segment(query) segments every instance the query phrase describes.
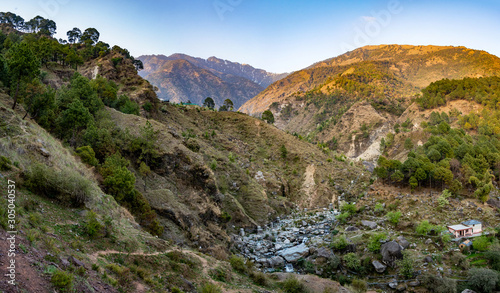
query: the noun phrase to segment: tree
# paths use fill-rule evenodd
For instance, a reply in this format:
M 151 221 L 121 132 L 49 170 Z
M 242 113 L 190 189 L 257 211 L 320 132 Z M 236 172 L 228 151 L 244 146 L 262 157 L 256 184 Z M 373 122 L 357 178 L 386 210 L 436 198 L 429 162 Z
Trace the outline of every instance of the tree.
M 407 138 L 404 143 L 404 148 L 408 150 L 411 150 L 414 146 L 412 141 L 411 138 Z
M 8 52 L 10 58 L 8 61 L 8 65 L 10 73 L 12 85 L 16 86 L 14 97 L 14 103 L 12 109 L 15 109 L 18 101 L 19 88 L 22 81 L 29 81 L 36 77 L 40 74 L 39 67 L 40 69 L 40 61 L 38 60 L 28 44 L 24 43 L 20 43 L 13 46 Z
M 80 39 L 81 42 L 86 43 L 94 44 L 98 42 L 100 35 L 100 33 L 94 28 L 87 28 L 82 35 Z
M 80 41 L 80 39 L 82 35 L 82 33 L 80 29 L 75 27 L 71 30 L 67 32 L 68 40 L 68 42 L 73 44 Z
M 133 65 L 134 65 L 137 71 L 143 70 L 144 68 L 143 62 L 141 60 L 135 59 L 133 61 Z
M 469 284 L 470 288 L 477 292 L 493 292 L 499 281 L 499 277 L 498 273 L 493 270 L 488 269 L 484 268 L 474 268 L 469 271 L 468 286 Z
M 210 109 L 214 109 L 215 105 L 215 104 L 214 100 L 210 97 L 207 97 L 204 101 L 203 106 L 208 108 Z
M 415 176 L 412 176 L 411 178 L 410 176 L 409 183 L 412 191 L 415 190 L 416 187 L 418 187 L 419 183 Z
M 227 100 L 224 100 L 223 106 L 225 106 L 227 110 L 228 111 L 232 111 L 234 106 L 232 101 L 229 99 L 225 99 Z
M 267 123 L 272 124 L 273 124 L 275 120 L 274 121 L 274 116 L 272 112 L 269 110 L 265 110 L 267 111 L 264 111 L 262 115 L 262 119 L 266 121 Z

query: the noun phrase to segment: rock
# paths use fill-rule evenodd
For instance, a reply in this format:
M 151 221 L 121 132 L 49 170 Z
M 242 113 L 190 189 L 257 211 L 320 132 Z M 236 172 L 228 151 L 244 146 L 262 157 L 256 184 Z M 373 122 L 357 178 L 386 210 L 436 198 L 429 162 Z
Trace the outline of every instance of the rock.
M 354 226 L 350 226 L 346 227 L 345 231 L 348 232 L 359 231 L 359 228 L 358 228 Z
M 70 262 L 66 259 L 62 257 L 59 258 L 62 266 L 65 267 L 65 268 L 70 266 Z
M 276 256 L 267 260 L 270 268 L 283 268 L 285 264 L 285 260 L 280 256 Z
M 373 263 L 372 264 L 377 272 L 379 273 L 383 273 L 386 269 L 386 266 L 379 262 L 380 261 L 375 260 L 371 262 Z
M 261 226 L 258 226 L 257 229 L 257 234 L 263 234 L 263 230 Z
M 44 148 L 43 147 L 39 149 L 41 154 L 43 155 L 41 156 L 48 157 L 50 156 L 50 152 L 49 152 Z
M 389 283 L 388 286 L 393 289 L 396 289 L 398 287 L 398 283 L 396 279 L 392 279 Z
M 80 267 L 84 267 L 84 263 L 72 256 L 68 258 L 68 261 L 72 263 L 76 266 Z
M 399 236 L 397 239 L 397 242 L 404 248 L 402 249 L 407 249 L 410 245 L 410 244 L 403 236 Z
M 429 245 L 433 243 L 432 238 L 431 240 L 430 238 L 426 240 L 425 243 L 427 245 Z
M 486 203 L 490 205 L 492 207 L 498 209 L 500 209 L 500 200 L 492 198 L 490 192 L 490 198 Z
M 241 237 L 245 237 L 245 233 L 244 228 L 240 228 L 240 235 Z
M 412 287 L 418 287 L 420 284 L 421 283 L 417 280 L 410 282 L 407 284 Z
M 433 261 L 432 257 L 431 256 L 427 256 L 422 260 L 426 263 L 432 263 Z
M 283 251 L 278 252 L 278 255 L 282 257 L 288 262 L 292 263 L 297 261 L 299 259 L 307 256 L 309 252 L 309 248 L 304 244 L 301 244 L 287 249 L 281 250 Z
M 284 242 L 284 244 L 289 244 L 292 242 L 288 239 L 287 238 Z
M 334 253 L 329 249 L 325 247 L 320 247 L 317 251 L 317 257 L 320 258 L 326 258 L 324 259 L 329 260 L 333 258 L 334 257 Z
M 403 284 L 399 284 L 396 289 L 397 291 L 402 292 L 406 290 L 407 288 L 406 284 L 402 283 Z
M 265 181 L 265 178 L 262 171 L 258 171 L 255 176 L 254 178 L 258 181 Z
M 377 224 L 375 222 L 364 220 L 362 220 L 361 223 L 362 225 L 371 229 L 375 229 L 377 228 Z
M 466 289 L 461 292 L 462 293 L 477 293 L 475 291 L 468 289 Z
M 477 210 L 478 212 L 482 212 L 483 211 L 481 207 L 478 207 Z
M 381 246 L 381 254 L 383 258 L 383 262 L 389 266 L 394 267 L 396 260 L 401 259 L 402 259 L 403 255 L 402 254 L 402 249 L 400 245 L 396 242 L 395 241 L 391 241 L 386 243 Z

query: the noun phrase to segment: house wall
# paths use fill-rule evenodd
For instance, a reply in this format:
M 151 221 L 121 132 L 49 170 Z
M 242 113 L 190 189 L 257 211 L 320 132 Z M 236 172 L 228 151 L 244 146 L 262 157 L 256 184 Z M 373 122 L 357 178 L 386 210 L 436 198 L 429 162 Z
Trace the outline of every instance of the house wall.
M 476 224 L 471 228 L 473 228 L 473 232 L 474 234 L 479 233 L 483 232 L 482 231 L 482 225 L 480 224 Z

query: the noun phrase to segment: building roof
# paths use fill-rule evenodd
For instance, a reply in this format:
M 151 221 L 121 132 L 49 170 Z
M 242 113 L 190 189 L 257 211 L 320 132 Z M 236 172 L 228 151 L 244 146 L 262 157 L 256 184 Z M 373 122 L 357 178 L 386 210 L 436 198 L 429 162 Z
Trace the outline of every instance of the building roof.
M 457 225 L 448 226 L 448 228 L 452 228 L 451 229 L 456 231 L 461 230 L 473 229 L 472 228 L 472 227 L 465 226 L 461 224 L 457 224 Z
M 481 222 L 476 220 L 470 220 L 462 222 L 463 225 L 472 225 L 481 224 Z

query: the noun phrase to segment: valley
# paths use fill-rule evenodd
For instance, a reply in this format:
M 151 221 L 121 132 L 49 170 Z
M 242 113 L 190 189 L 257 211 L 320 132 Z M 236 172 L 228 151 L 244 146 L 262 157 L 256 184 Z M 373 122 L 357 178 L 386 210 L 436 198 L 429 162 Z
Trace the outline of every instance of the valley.
M 34 30 L 8 20 L 16 15 L 3 13 L 0 18 L 0 165 L 0 190 L 7 190 L 13 180 L 16 184 L 15 209 L 5 192 L 0 198 L 0 246 L 5 252 L 10 229 L 9 210 L 15 210 L 18 241 L 15 250 L 18 267 L 15 287 L 1 279 L 0 290 L 7 292 L 468 292 L 494 292 L 500 288 L 500 111 L 500 58 L 485 52 L 461 47 L 388 45 L 366 46 L 289 74 L 274 74 L 247 65 L 211 57 L 206 60 L 181 54 L 133 57 L 127 49 L 102 42 L 94 28 L 70 30 L 67 41 L 54 39 L 55 28 L 49 20 L 36 18 L 40 23 Z M 471 221 L 481 224 L 481 232 L 470 240 L 454 238 L 449 227 Z M 4 274 L 10 257 L 2 251 L 0 261 Z M 226 99 L 231 99 L 235 109 L 219 109 Z M 208 96 L 214 99 L 215 106 L 204 105 Z

